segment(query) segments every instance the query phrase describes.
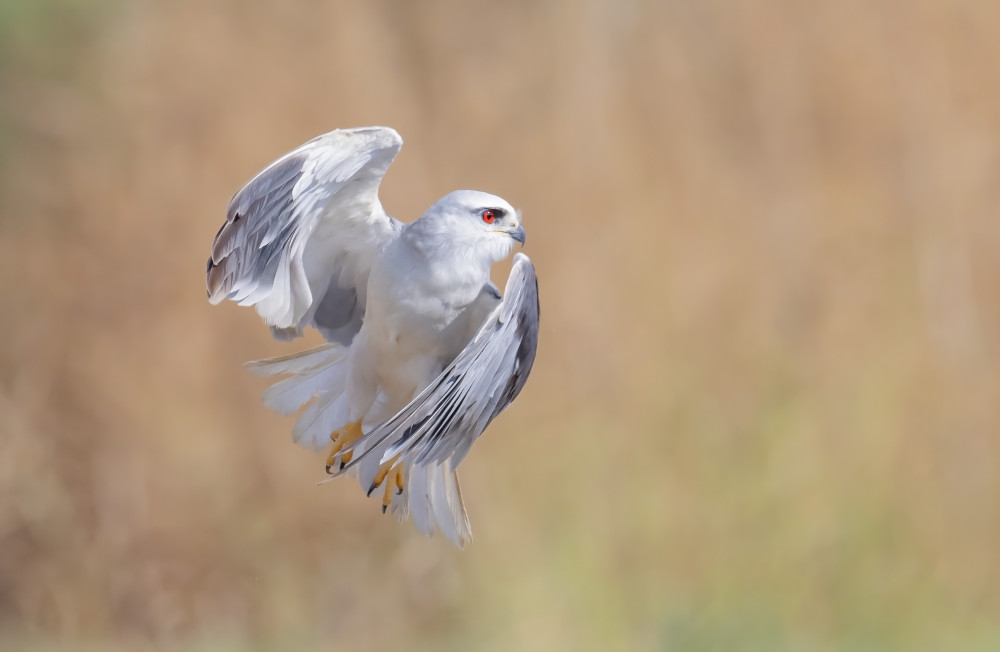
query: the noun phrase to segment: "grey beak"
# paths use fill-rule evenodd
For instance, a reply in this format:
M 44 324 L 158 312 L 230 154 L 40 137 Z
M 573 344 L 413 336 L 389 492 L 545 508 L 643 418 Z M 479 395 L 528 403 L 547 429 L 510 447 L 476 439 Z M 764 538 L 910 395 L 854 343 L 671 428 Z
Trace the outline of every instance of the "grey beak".
M 524 245 L 526 237 L 526 233 L 524 227 L 518 224 L 517 228 L 509 232 L 510 236 L 516 241 Z

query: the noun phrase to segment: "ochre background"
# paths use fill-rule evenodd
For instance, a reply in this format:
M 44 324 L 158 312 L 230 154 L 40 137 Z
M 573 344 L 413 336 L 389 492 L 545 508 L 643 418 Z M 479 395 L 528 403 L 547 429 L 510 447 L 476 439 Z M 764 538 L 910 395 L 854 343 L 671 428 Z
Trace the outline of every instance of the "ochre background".
M 0 649 L 185 650 L 1000 650 L 1000 2 L 710 0 L 699 2 L 316 2 L 7 0 L 0 13 Z M 535 370 L 520 399 L 491 428 L 460 468 L 476 539 L 464 553 L 383 516 L 350 480 L 319 487 L 323 457 L 290 444 L 291 419 L 271 414 L 258 402 L 265 383 L 242 368 L 244 360 L 290 352 L 317 342 L 274 343 L 252 310 L 205 301 L 204 263 L 230 195 L 264 164 L 299 143 L 335 127 L 391 124 L 407 139 L 381 193 L 388 212 L 409 221 L 450 189 L 469 187 L 501 194 L 521 209 L 541 283 L 542 333 Z

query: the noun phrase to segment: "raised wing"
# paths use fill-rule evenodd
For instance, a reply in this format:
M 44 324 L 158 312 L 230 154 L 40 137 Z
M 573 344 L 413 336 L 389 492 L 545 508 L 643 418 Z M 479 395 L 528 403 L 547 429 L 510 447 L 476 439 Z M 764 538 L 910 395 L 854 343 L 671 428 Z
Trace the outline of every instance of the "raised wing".
M 537 282 L 534 267 L 527 256 L 517 253 L 502 300 L 487 318 L 473 339 L 432 383 L 397 414 L 365 435 L 350 448 L 367 451 L 355 457 L 340 473 L 348 470 L 386 442 L 391 443 L 380 458 L 383 463 L 401 454 L 401 460 L 409 466 L 449 464 L 452 469 L 456 468 L 474 442 L 494 418 L 514 400 L 525 383 L 534 361 L 537 345 L 539 310 Z
M 402 224 L 385 214 L 377 196 L 380 181 L 402 145 L 402 138 L 392 128 L 372 127 L 334 131 L 313 139 L 270 164 L 234 195 L 227 209 L 227 219 L 215 237 L 207 267 L 208 298 L 214 305 L 227 298 L 243 305 L 253 305 L 277 338 L 288 339 L 300 335 L 304 326 L 315 325 L 327 339 L 348 345 L 360 328 L 365 308 L 365 290 L 374 256 L 397 234 Z

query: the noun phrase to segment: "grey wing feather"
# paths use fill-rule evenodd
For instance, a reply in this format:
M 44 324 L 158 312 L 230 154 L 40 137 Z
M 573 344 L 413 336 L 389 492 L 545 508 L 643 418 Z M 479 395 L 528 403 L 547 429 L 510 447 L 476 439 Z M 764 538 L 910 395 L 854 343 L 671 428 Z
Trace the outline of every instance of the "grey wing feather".
M 401 147 L 402 139 L 391 128 L 373 127 L 333 131 L 310 141 L 270 164 L 234 195 L 227 209 L 227 218 L 215 238 L 207 267 L 208 299 L 214 304 L 228 298 L 242 305 L 253 305 L 278 339 L 298 336 L 306 325 L 315 325 L 328 339 L 347 344 L 360 328 L 365 306 L 365 291 L 373 257 L 399 230 L 402 224 L 385 214 L 377 197 L 380 181 Z
M 354 447 L 374 450 L 387 440 L 393 442 L 382 455 L 383 462 L 399 454 L 414 465 L 449 462 L 454 469 L 491 421 L 513 401 L 524 386 L 533 364 L 537 347 L 539 314 L 537 279 L 534 268 L 527 256 L 517 253 L 502 301 L 487 318 L 473 339 L 432 383 L 397 414 L 365 435 Z M 347 471 L 366 455 L 354 458 L 341 472 Z

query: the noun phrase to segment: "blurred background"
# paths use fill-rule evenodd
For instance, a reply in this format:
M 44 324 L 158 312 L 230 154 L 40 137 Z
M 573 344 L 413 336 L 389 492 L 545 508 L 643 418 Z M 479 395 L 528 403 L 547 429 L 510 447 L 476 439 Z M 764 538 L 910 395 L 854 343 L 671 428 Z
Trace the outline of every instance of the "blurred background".
M 997 650 L 1000 644 L 1000 6 L 995 2 L 712 0 L 700 2 L 320 2 L 3 0 L 0 14 L 0 648 L 14 650 L 657 650 Z M 393 522 L 348 479 L 318 488 L 324 457 L 291 445 L 292 420 L 269 413 L 258 401 L 266 383 L 243 369 L 243 361 L 303 349 L 319 340 L 275 343 L 252 310 L 205 301 L 204 261 L 231 194 L 270 160 L 320 132 L 369 124 L 394 125 L 407 140 L 381 191 L 388 212 L 410 221 L 447 190 L 469 187 L 501 194 L 522 209 L 541 284 L 543 326 L 536 368 L 521 398 L 492 427 L 460 468 L 476 539 L 464 552 Z

